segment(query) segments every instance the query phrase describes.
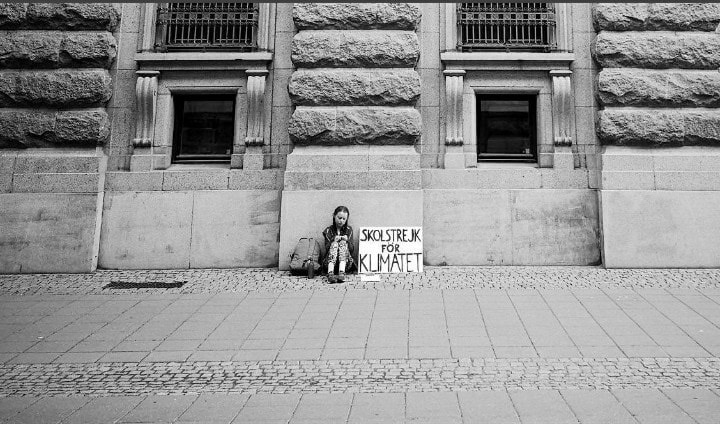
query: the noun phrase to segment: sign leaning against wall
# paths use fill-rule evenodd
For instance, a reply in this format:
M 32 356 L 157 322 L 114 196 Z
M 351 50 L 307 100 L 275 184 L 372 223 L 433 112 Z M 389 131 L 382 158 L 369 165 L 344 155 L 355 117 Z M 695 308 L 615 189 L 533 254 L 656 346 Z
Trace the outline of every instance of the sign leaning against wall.
M 400 273 L 423 272 L 423 252 L 422 227 L 361 227 L 359 234 L 359 274 L 385 273 Z

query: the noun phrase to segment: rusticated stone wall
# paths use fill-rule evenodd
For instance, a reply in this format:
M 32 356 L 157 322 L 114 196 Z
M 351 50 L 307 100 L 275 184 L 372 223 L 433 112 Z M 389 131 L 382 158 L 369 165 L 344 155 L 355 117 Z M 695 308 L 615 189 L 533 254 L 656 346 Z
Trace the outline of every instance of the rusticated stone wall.
M 598 96 L 601 107 L 597 130 L 600 141 L 607 145 L 674 146 L 691 145 L 720 145 L 720 21 L 720 4 L 714 3 L 604 3 L 595 5 L 593 11 L 594 25 L 598 34 L 593 46 L 593 55 L 601 68 L 597 82 Z
M 420 113 L 413 107 L 420 95 L 420 76 L 414 68 L 420 55 L 418 38 L 415 32 L 420 20 L 420 12 L 417 6 L 405 3 L 296 3 L 293 9 L 293 19 L 298 31 L 292 42 L 291 59 L 297 69 L 291 77 L 288 88 L 293 104 L 297 107 L 291 118 L 288 130 L 292 142 L 299 145 L 414 145 L 421 135 Z
M 119 15 L 112 5 L 96 3 L 71 4 L 67 3 L 1 3 L 0 8 L 0 148 L 19 148 L 73 146 L 94 146 L 104 143 L 110 131 L 106 105 L 112 93 L 111 77 L 108 71 L 116 55 L 116 41 L 111 33 L 118 25 Z

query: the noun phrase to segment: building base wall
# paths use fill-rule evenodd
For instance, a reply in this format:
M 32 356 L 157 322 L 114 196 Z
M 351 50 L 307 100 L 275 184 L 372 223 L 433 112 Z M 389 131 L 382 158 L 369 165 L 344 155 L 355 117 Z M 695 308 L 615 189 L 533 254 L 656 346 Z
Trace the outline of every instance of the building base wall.
M 645 190 L 602 190 L 601 195 L 604 255 L 604 263 L 607 268 L 641 267 L 646 268 L 690 268 L 720 267 L 720 191 L 667 191 Z
M 425 262 L 429 265 L 596 265 L 600 263 L 597 197 L 596 190 L 549 190 L 473 189 L 461 190 L 439 189 L 425 191 L 425 220 L 424 224 L 425 240 Z
M 280 198 L 278 190 L 209 190 L 202 191 L 108 192 L 105 198 L 98 267 L 109 269 L 233 268 L 238 267 L 270 267 L 277 266 Z
M 96 225 L 98 194 L 86 193 L 0 193 L 0 273 L 77 273 L 93 271 L 93 250 Z

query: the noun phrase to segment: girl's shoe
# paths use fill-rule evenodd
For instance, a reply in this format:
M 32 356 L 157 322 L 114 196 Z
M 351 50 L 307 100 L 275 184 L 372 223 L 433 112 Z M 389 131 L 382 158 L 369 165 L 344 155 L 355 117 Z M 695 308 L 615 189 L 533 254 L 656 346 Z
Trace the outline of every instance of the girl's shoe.
M 337 281 L 341 283 L 344 282 L 345 278 L 345 272 L 341 270 L 338 275 L 337 277 Z
M 328 274 L 327 279 L 330 284 L 333 284 L 337 282 L 337 276 L 334 274 Z

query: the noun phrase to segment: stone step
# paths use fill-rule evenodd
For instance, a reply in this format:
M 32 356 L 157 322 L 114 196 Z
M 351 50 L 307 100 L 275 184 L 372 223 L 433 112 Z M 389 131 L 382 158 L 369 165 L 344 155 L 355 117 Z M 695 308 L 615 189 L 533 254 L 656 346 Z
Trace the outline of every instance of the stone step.
M 413 146 L 297 146 L 287 157 L 286 171 L 297 172 L 303 172 L 319 170 L 328 171 L 364 171 L 387 170 L 415 170 L 420 169 L 420 156 L 415 150 Z
M 422 186 L 422 170 L 374 170 L 354 171 L 342 170 L 320 171 L 286 171 L 284 175 L 284 191 L 310 190 L 323 191 L 329 192 L 336 190 L 420 190 Z

